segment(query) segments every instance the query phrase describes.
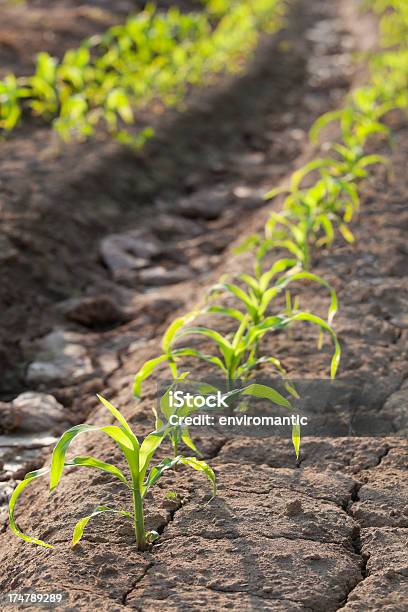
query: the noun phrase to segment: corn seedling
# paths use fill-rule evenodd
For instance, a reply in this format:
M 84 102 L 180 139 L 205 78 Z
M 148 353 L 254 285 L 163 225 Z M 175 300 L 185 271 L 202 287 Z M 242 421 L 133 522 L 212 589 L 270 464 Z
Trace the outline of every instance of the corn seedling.
M 256 258 L 260 266 L 268 252 L 277 248 L 286 250 L 296 257 L 302 269 L 310 270 L 314 248 L 332 245 L 337 230 L 347 242 L 354 242 L 354 237 L 348 226 L 359 207 L 359 195 L 356 185 L 340 177 L 331 176 L 327 170 L 321 169 L 319 173 L 320 177 L 309 189 L 300 189 L 298 185 L 299 174 L 295 175 L 289 189 L 277 189 L 268 193 L 264 198 L 271 199 L 287 190 L 290 194 L 285 198 L 283 210 L 279 213 L 273 211 L 265 226 L 264 237 L 258 237 L 257 242 L 253 241 L 257 247 Z M 304 172 L 308 172 L 314 169 L 311 165 L 306 166 Z
M 282 330 L 299 321 L 303 321 L 311 323 L 330 335 L 334 345 L 334 352 L 331 362 L 331 375 L 334 379 L 339 364 L 341 349 L 335 333 L 330 325 L 318 316 L 305 312 L 297 312 L 288 316 L 281 314 L 264 318 L 261 323 L 254 325 L 248 315 L 244 315 L 236 331 L 231 334 L 223 335 L 219 332 L 208 327 L 203 326 L 187 327 L 179 332 L 176 337 L 177 340 L 185 336 L 199 335 L 209 339 L 216 347 L 218 355 L 211 355 L 205 354 L 198 350 L 186 347 L 178 350 L 182 356 L 192 356 L 216 366 L 225 378 L 228 389 L 233 380 L 247 380 L 253 370 L 263 363 L 270 363 L 277 368 L 279 361 L 271 356 L 259 356 L 259 341 L 268 333 Z
M 245 314 L 249 315 L 252 324 L 256 326 L 263 322 L 267 316 L 267 312 L 276 297 L 285 291 L 286 303 L 286 309 L 283 314 L 289 317 L 299 310 L 299 303 L 297 298 L 293 303 L 288 287 L 294 282 L 303 281 L 313 282 L 326 288 L 330 294 L 330 303 L 327 315 L 327 323 L 331 325 L 338 308 L 337 296 L 334 288 L 321 277 L 306 271 L 296 268 L 298 261 L 291 259 L 281 259 L 277 261 L 266 271 L 262 272 L 261 264 L 262 258 L 258 257 L 254 276 L 245 273 L 237 275 L 237 280 L 241 282 L 242 287 L 234 283 L 220 282 L 211 289 L 210 294 L 224 292 L 236 298 L 242 307 L 237 309 L 216 305 L 212 305 L 207 308 L 207 312 L 228 316 L 242 322 Z M 254 356 L 257 362 L 259 359 L 259 338 L 255 342 Z M 275 364 L 276 369 L 280 370 L 280 374 L 284 374 L 282 367 Z M 320 329 L 319 338 L 320 338 L 319 347 L 322 340 L 323 329 Z
M 380 164 L 388 165 L 388 160 L 384 156 L 364 153 L 364 147 L 368 138 L 374 134 L 382 133 L 389 136 L 389 130 L 380 120 L 395 105 L 389 102 L 379 102 L 378 92 L 372 87 L 368 86 L 354 91 L 349 105 L 342 109 L 324 114 L 315 123 L 310 132 L 312 141 L 316 142 L 322 129 L 332 122 L 338 122 L 343 142 L 330 144 L 335 156 L 314 159 L 293 174 L 289 187 L 281 187 L 272 190 L 265 195 L 265 199 L 272 199 L 283 193 L 287 193 L 281 213 L 273 212 L 265 226 L 265 235 L 253 237 L 242 246 L 243 250 L 256 247 L 257 267 L 261 267 L 266 254 L 273 249 L 285 249 L 295 256 L 303 269 L 309 270 L 312 262 L 312 252 L 315 247 L 331 246 L 337 230 L 347 242 L 354 242 L 354 237 L 348 225 L 359 208 L 358 181 L 368 176 L 368 168 L 373 165 Z M 303 181 L 310 178 L 311 172 L 318 172 L 318 177 L 309 188 L 302 188 Z
M 85 528 L 89 521 L 103 513 L 115 513 L 133 521 L 137 548 L 142 551 L 159 536 L 155 531 L 146 532 L 144 525 L 144 512 L 143 505 L 146 494 L 159 479 L 165 471 L 179 464 L 183 464 L 203 473 L 207 476 L 212 485 L 213 497 L 216 493 L 215 475 L 210 466 L 194 457 L 184 457 L 180 455 L 174 458 L 166 458 L 151 468 L 153 456 L 165 437 L 170 426 L 166 423 L 159 429 L 151 433 L 140 443 L 123 415 L 103 397 L 98 396 L 103 405 L 109 410 L 119 424 L 100 427 L 84 424 L 74 426 L 62 435 L 53 452 L 50 466 L 28 473 L 12 494 L 9 505 L 9 520 L 12 531 L 23 540 L 48 548 L 54 548 L 50 544 L 25 534 L 20 530 L 15 521 L 14 511 L 17 500 L 28 484 L 40 477 L 50 475 L 50 492 L 55 490 L 62 476 L 64 467 L 84 467 L 98 469 L 118 479 L 131 493 L 133 500 L 133 512 L 102 505 L 98 506 L 93 513 L 81 519 L 74 527 L 72 545 L 76 545 L 81 540 Z M 121 450 L 127 463 L 130 475 L 130 479 L 116 466 L 90 456 L 77 456 L 70 460 L 66 460 L 66 454 L 72 441 L 79 435 L 88 432 L 102 432 L 115 442 Z

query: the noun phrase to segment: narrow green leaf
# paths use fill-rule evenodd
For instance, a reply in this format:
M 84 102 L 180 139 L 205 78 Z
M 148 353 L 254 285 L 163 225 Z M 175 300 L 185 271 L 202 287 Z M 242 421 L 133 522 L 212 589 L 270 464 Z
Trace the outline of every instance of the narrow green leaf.
M 350 230 L 345 224 L 341 223 L 339 225 L 339 230 L 343 237 L 347 242 L 352 243 L 355 241 L 354 236 Z
M 14 515 L 14 511 L 17 500 L 23 491 L 32 480 L 48 474 L 50 469 L 47 467 L 26 474 L 24 480 L 17 485 L 12 494 L 9 504 L 9 519 L 10 527 L 14 534 L 25 541 L 47 548 L 53 548 L 55 547 L 41 540 L 37 539 L 22 532 L 18 527 L 15 521 Z
M 281 194 L 290 192 L 290 188 L 288 187 L 279 187 L 271 190 L 265 194 L 264 193 L 263 199 L 266 200 L 270 200 Z
M 132 430 L 131 428 L 124 417 L 117 408 L 116 408 L 107 400 L 102 396 L 98 394 L 97 395 L 98 398 L 102 403 L 112 414 L 128 432 L 134 435 Z
M 163 336 L 162 341 L 162 348 L 164 353 L 168 353 L 170 349 L 171 345 L 177 334 L 180 329 L 194 319 L 198 315 L 197 311 L 193 311 L 183 316 L 176 318 L 170 325 L 167 329 Z
M 139 468 L 140 478 L 143 480 L 147 469 L 154 453 L 161 443 L 168 432 L 170 428 L 166 423 L 160 429 L 149 434 L 143 441 L 140 447 L 139 458 Z
M 225 358 L 226 362 L 228 362 L 231 356 L 232 352 L 232 346 L 228 340 L 222 336 L 219 332 L 202 326 L 196 327 L 190 327 L 181 332 L 179 336 L 186 335 L 202 335 L 214 341 Z
M 187 427 L 183 427 L 182 429 L 182 433 L 181 437 L 184 444 L 199 455 L 201 456 L 202 454 L 199 450 L 194 442 L 191 437 L 189 431 Z
M 133 518 L 132 517 L 131 513 L 121 510 L 116 510 L 111 508 L 107 506 L 98 506 L 93 513 L 79 520 L 74 527 L 72 541 L 72 546 L 77 545 L 81 539 L 82 539 L 85 527 L 87 526 L 91 519 L 103 513 L 116 513 L 129 518 Z
M 292 427 L 292 440 L 294 448 L 295 448 L 296 458 L 299 459 L 299 455 L 301 438 L 300 425 L 294 424 Z
M 291 180 L 291 191 L 298 191 L 303 180 L 308 174 L 315 170 L 331 166 L 333 164 L 333 160 L 329 158 L 322 159 L 315 159 L 305 165 L 293 173 Z
M 334 379 L 336 375 L 340 361 L 341 353 L 341 347 L 336 335 L 331 326 L 319 317 L 316 316 L 309 313 L 299 313 L 289 318 L 288 321 L 308 321 L 320 327 L 330 334 L 334 345 L 334 353 L 331 362 L 331 378 Z
M 137 373 L 134 380 L 133 389 L 133 395 L 138 399 L 140 399 L 141 395 L 142 384 L 152 373 L 158 365 L 164 362 L 168 361 L 168 354 L 146 361 Z
M 225 374 L 227 370 L 219 357 L 205 354 L 195 349 L 185 348 L 180 349 L 176 349 L 173 353 L 174 356 L 181 357 L 196 357 L 201 360 L 216 366 L 221 369 Z
M 297 263 L 297 259 L 287 258 L 281 258 L 274 263 L 269 270 L 262 274 L 259 283 L 259 288 L 262 293 L 266 291 L 273 277 L 289 268 L 293 268 Z
M 188 466 L 198 471 L 203 471 L 206 475 L 212 484 L 212 489 L 213 497 L 215 497 L 217 492 L 216 485 L 216 480 L 214 472 L 210 466 L 205 462 L 194 457 L 179 457 L 178 462 Z
M 275 404 L 291 409 L 293 408 L 290 402 L 276 390 L 266 385 L 258 384 L 252 384 L 242 389 L 241 394 L 243 395 L 247 395 L 262 399 L 267 399 Z
M 246 316 L 238 310 L 234 308 L 224 307 L 214 305 L 207 308 L 205 312 L 217 314 L 230 317 L 235 319 L 241 322 Z
M 105 433 L 116 442 L 123 449 L 134 451 L 134 444 L 128 433 L 124 430 L 116 426 L 109 426 L 99 427 L 85 424 L 81 424 L 71 428 L 63 434 L 55 447 L 53 452 L 50 470 L 50 490 L 53 491 L 58 484 L 62 474 L 64 466 L 66 453 L 70 445 L 74 438 L 82 433 L 91 432 L 101 432 Z
M 142 496 L 144 497 L 149 489 L 156 483 L 165 471 L 171 468 L 179 462 L 179 456 L 174 458 L 166 458 L 161 461 L 158 465 L 153 467 L 150 471 L 148 476 L 142 486 Z
M 326 280 L 319 276 L 312 273 L 306 272 L 298 272 L 279 280 L 277 284 L 282 288 L 287 287 L 291 283 L 300 280 L 310 280 L 319 284 L 327 289 L 330 293 L 330 299 L 331 297 L 330 306 L 328 312 L 328 321 L 330 325 L 338 309 L 338 304 L 337 295 L 335 290 Z
M 341 119 L 343 113 L 341 109 L 336 111 L 331 111 L 326 113 L 322 115 L 316 120 L 311 129 L 309 133 L 310 138 L 313 143 L 317 143 L 319 134 L 323 128 L 333 121 L 337 121 Z
M 115 466 L 90 456 L 76 456 L 70 461 L 65 463 L 65 466 L 73 465 L 74 466 L 81 466 L 86 467 L 95 468 L 110 474 L 116 477 L 128 487 L 130 487 L 130 484 L 122 472 Z
M 242 289 L 236 285 L 229 283 L 225 283 L 225 288 L 231 293 L 237 297 L 240 301 L 244 303 L 246 307 L 248 312 L 252 317 L 256 316 L 256 302 Z

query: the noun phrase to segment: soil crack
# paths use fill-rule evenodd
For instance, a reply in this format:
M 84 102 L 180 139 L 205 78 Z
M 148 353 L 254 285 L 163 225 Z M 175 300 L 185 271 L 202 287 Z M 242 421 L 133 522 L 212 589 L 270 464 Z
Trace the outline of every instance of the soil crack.
M 153 566 L 155 565 L 155 561 L 151 560 L 147 565 L 144 570 L 142 574 L 133 582 L 131 586 L 122 596 L 122 603 L 123 605 L 127 605 L 127 600 L 129 596 L 135 588 L 139 582 L 141 582 L 145 577 Z

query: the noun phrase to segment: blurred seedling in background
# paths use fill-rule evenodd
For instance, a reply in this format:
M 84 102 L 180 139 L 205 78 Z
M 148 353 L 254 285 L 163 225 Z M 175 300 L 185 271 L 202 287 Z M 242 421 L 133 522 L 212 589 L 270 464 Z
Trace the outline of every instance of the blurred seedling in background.
M 130 128 L 138 124 L 138 114 L 151 106 L 161 109 L 181 103 L 190 87 L 209 83 L 218 73 L 239 71 L 243 64 L 242 60 L 254 50 L 261 32 L 276 30 L 281 26 L 285 3 L 281 0 L 204 0 L 203 11 L 182 12 L 174 6 L 163 12 L 148 2 L 142 11 L 131 17 L 123 24 L 113 26 L 104 33 L 85 40 L 78 48 L 67 50 L 60 61 L 44 51 L 38 54 L 35 72 L 32 76 L 17 77 L 10 74 L 0 81 L 0 129 L 7 133 L 16 127 L 24 114 L 31 114 L 52 122 L 54 128 L 63 140 L 90 138 L 98 130 L 104 130 L 121 143 L 138 150 L 153 133 L 152 128 L 139 125 L 138 131 Z

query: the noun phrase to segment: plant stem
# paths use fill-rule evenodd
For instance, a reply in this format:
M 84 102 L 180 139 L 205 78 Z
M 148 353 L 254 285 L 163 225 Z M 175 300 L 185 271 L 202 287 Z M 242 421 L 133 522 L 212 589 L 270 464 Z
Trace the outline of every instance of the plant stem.
M 140 491 L 139 482 L 133 482 L 133 493 L 135 529 L 136 541 L 138 550 L 145 551 L 147 546 L 145 536 L 144 522 L 143 503 Z
M 176 437 L 177 436 L 177 432 L 175 432 L 175 436 L 172 440 L 173 455 L 175 459 L 176 458 L 178 454 L 178 441 Z M 175 472 L 177 469 L 177 463 L 174 467 Z

